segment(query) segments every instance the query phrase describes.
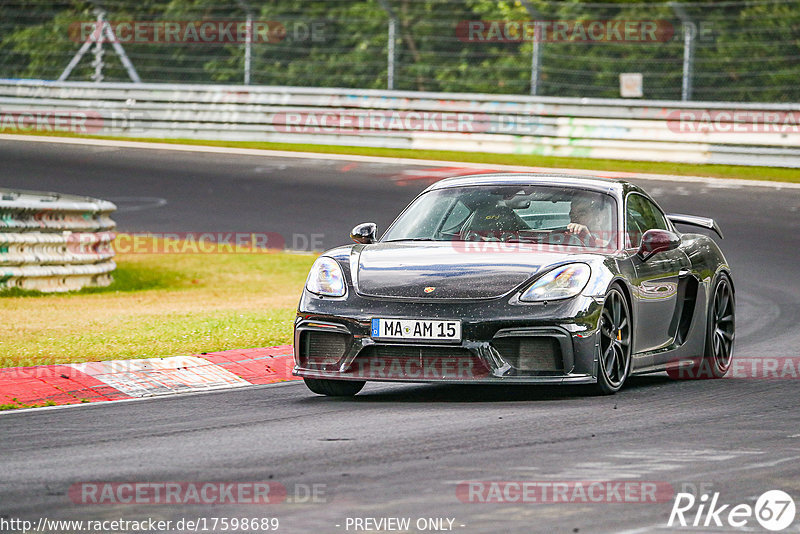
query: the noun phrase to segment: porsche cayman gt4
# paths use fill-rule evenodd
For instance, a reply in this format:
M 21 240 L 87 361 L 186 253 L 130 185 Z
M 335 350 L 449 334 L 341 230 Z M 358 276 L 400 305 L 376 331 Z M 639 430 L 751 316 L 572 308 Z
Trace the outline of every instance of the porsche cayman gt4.
M 353 396 L 369 381 L 535 384 L 592 384 L 600 394 L 616 393 L 630 375 L 680 369 L 676 376 L 695 377 L 691 370 L 702 368 L 712 377 L 722 377 L 731 366 L 735 329 L 734 287 L 729 266 L 711 234 L 723 235 L 713 219 L 686 215 L 667 215 L 641 187 L 625 181 L 593 177 L 520 173 L 476 175 L 439 180 L 415 198 L 378 240 L 375 223 L 360 223 L 350 234 L 355 243 L 323 252 L 311 269 L 298 307 L 294 337 L 295 375 L 303 377 L 311 392 L 335 396 Z M 703 227 L 704 233 L 680 233 L 675 226 Z

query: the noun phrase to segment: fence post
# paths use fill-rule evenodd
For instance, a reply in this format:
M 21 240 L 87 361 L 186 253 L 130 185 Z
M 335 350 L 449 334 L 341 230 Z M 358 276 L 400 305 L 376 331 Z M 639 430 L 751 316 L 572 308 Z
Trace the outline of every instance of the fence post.
M 245 47 L 244 82 L 245 85 L 249 85 L 251 77 L 251 59 L 252 55 L 251 51 L 252 47 L 252 23 L 253 25 L 252 15 L 248 12 L 246 19 L 246 40 Z
M 541 31 L 539 21 L 541 17 L 538 11 L 528 0 L 522 0 L 522 3 L 528 13 L 534 20 L 534 34 L 532 46 L 531 68 L 530 85 L 530 94 L 534 96 L 538 95 L 539 78 L 541 67 Z
M 683 59 L 681 101 L 688 101 L 692 99 L 692 81 L 694 52 L 696 28 L 693 22 L 683 7 L 683 6 L 671 1 L 670 6 L 681 21 L 684 31 L 684 52 Z
M 387 89 L 390 90 L 394 89 L 395 65 L 395 53 L 396 25 L 397 19 L 393 11 L 386 0 L 379 0 L 380 4 L 389 17 L 387 52 Z
M 94 67 L 94 72 L 91 76 L 92 81 L 99 83 L 103 81 L 104 55 L 103 44 L 105 25 L 105 12 L 98 9 L 96 10 L 97 18 L 97 25 L 100 29 L 100 34 L 98 38 L 95 42 L 94 51 L 94 58 L 91 65 Z
M 245 49 L 243 81 L 244 85 L 249 85 L 251 81 L 252 43 L 253 38 L 252 34 L 253 22 L 253 12 L 249 4 L 244 0 L 237 0 L 237 3 L 246 14 L 245 43 Z

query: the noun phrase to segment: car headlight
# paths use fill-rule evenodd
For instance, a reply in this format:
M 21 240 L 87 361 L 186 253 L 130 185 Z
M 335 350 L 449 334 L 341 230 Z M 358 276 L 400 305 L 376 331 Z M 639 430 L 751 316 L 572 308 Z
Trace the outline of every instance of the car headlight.
M 530 302 L 563 299 L 573 297 L 579 294 L 588 283 L 591 273 L 590 267 L 582 263 L 573 263 L 555 268 L 541 277 L 522 293 L 519 300 Z
M 346 291 L 344 276 L 339 264 L 332 258 L 323 256 L 318 258 L 313 265 L 307 279 L 306 286 L 307 290 L 318 295 L 340 297 L 345 295 Z

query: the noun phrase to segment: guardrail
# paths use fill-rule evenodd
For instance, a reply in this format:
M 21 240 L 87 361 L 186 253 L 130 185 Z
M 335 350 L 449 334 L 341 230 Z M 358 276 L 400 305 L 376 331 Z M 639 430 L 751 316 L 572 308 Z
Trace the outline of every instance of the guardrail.
M 112 246 L 115 224 L 110 215 L 117 207 L 111 202 L 78 196 L 0 189 L 0 291 L 14 287 L 50 292 L 77 290 L 83 287 L 103 287 L 112 283 L 111 273 L 116 267 Z
M 289 87 L 62 82 L 0 79 L 0 132 L 48 131 L 126 137 L 256 141 L 550 155 L 554 156 L 720 164 L 800 167 L 800 104 L 751 104 L 542 97 Z

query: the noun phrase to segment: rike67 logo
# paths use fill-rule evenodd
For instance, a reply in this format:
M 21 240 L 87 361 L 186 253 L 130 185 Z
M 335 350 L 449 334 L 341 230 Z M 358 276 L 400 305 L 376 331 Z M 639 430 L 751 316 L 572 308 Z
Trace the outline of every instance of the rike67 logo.
M 791 525 L 795 519 L 796 509 L 794 501 L 786 492 L 779 490 L 768 490 L 759 497 L 754 506 L 743 504 L 732 505 L 719 503 L 720 492 L 715 492 L 711 495 L 704 493 L 698 499 L 692 493 L 677 493 L 667 526 L 696 527 L 725 527 L 752 530 L 753 525 L 750 520 L 755 519 L 761 527 L 771 531 L 782 531 Z

